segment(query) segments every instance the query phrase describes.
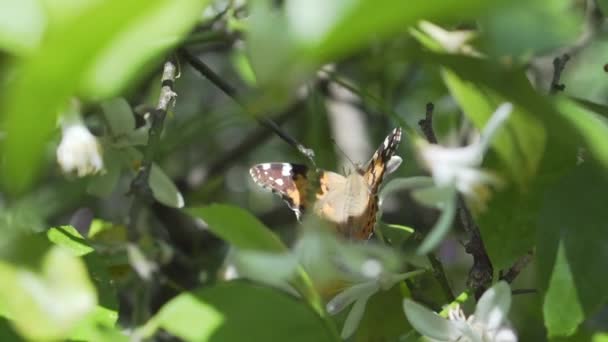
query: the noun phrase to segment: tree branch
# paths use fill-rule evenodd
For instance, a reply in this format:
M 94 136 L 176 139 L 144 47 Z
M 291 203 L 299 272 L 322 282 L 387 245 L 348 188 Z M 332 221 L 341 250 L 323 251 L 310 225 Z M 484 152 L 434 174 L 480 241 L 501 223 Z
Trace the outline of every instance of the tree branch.
M 166 115 L 169 108 L 174 102 L 176 94 L 173 90 L 175 80 L 178 74 L 178 68 L 176 59 L 172 58 L 165 62 L 162 75 L 159 100 L 156 108 L 150 113 L 151 117 L 151 125 L 148 134 L 148 142 L 144 150 L 143 158 L 140 169 L 131 184 L 131 193 L 135 195 L 139 201 L 147 204 L 151 203 L 153 198 L 151 189 L 148 183 L 154 158 L 160 147 L 160 138 L 163 128 Z
M 426 104 L 425 118 L 419 121 L 418 123 L 425 136 L 429 142 L 433 144 L 437 144 L 438 142 L 432 126 L 432 119 L 434 108 L 434 104 L 430 102 Z
M 237 103 L 258 121 L 259 124 L 274 132 L 276 134 L 282 139 L 301 153 L 314 165 L 314 150 L 307 148 L 280 128 L 276 123 L 269 119 L 264 117 L 260 117 L 251 111 L 245 102 L 241 100 L 236 89 L 225 81 L 201 60 L 185 49 L 180 49 L 179 53 L 193 68 L 210 81 L 223 92 Z
M 501 280 L 504 280 L 511 284 L 519 274 L 531 261 L 533 257 L 534 253 L 533 251 L 529 251 L 527 254 L 521 257 L 509 268 L 505 274 L 501 276 Z
M 560 82 L 561 75 L 566 65 L 570 58 L 569 54 L 564 54 L 560 57 L 556 57 L 553 61 L 553 77 L 551 82 L 551 86 L 549 92 L 552 95 L 565 90 L 565 85 Z

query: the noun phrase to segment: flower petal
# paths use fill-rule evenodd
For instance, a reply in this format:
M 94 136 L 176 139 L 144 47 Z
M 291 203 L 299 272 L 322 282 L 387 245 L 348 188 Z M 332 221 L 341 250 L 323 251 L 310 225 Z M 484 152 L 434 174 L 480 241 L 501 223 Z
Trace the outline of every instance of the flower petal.
M 376 281 L 374 280 L 351 286 L 337 295 L 327 303 L 326 308 L 329 314 L 333 315 L 340 312 L 349 305 L 355 301 L 366 296 L 370 297 L 369 296 L 374 293 L 378 291 L 379 287 Z
M 408 299 L 404 299 L 403 306 L 408 320 L 415 330 L 423 335 L 439 341 L 453 341 L 457 339 L 462 335 L 455 325 L 450 321 L 438 315 L 432 311 Z
M 360 322 L 363 317 L 365 310 L 366 304 L 369 299 L 374 293 L 370 293 L 358 299 L 354 304 L 345 321 L 341 334 L 341 339 L 346 339 L 352 335 L 356 330 Z
M 511 300 L 511 290 L 508 284 L 504 281 L 500 281 L 484 293 L 478 301 L 475 313 L 475 320 L 485 326 L 487 330 L 497 329 L 502 323 L 507 315 L 510 308 Z
M 496 342 L 517 342 L 518 339 L 514 331 L 510 328 L 501 328 L 495 335 L 493 341 Z
M 452 225 L 453 220 L 455 216 L 456 210 L 456 201 L 455 192 L 453 192 L 452 199 L 445 202 L 445 206 L 442 211 L 441 215 L 435 225 L 427 236 L 423 241 L 417 251 L 418 254 L 425 254 L 429 252 L 435 248 L 443 239 L 448 232 Z
M 500 105 L 492 115 L 488 122 L 486 124 L 481 134 L 481 137 L 479 143 L 481 147 L 483 153 L 485 153 L 490 144 L 493 137 L 509 116 L 513 109 L 513 105 L 507 102 Z

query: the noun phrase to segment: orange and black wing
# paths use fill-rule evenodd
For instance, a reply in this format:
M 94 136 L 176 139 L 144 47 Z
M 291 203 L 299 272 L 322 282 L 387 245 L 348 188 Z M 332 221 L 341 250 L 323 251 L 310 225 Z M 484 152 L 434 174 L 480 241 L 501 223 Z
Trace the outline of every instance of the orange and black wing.
M 367 183 L 372 194 L 376 194 L 385 174 L 389 160 L 393 157 L 398 147 L 401 140 L 402 134 L 401 128 L 397 127 L 389 134 L 375 152 L 368 164 L 363 175 Z
M 305 165 L 285 163 L 261 163 L 250 168 L 250 174 L 256 184 L 279 195 L 295 213 L 298 219 L 300 218 L 307 206 L 307 198 L 308 182 L 307 175 L 308 169 Z

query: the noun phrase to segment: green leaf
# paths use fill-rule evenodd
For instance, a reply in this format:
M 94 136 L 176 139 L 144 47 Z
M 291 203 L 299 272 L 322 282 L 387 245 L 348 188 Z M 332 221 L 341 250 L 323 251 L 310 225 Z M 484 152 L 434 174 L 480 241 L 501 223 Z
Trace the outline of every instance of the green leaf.
M 569 336 L 576 332 L 578 325 L 583 322 L 585 316 L 577 292 L 574 282 L 573 270 L 568 262 L 564 245 L 560 243 L 554 263 L 554 267 L 552 271 L 547 290 L 544 297 L 543 313 L 546 327 L 549 333 L 549 337 L 558 336 Z M 569 308 L 565 311 L 563 308 Z
M 42 261 L 40 274 L 24 268 L 19 268 L 4 262 L 0 262 L 0 276 L 3 280 L 0 284 L 0 297 L 5 306 L 7 315 L 12 321 L 19 333 L 26 338 L 36 340 L 62 339 L 68 335 L 70 331 L 93 311 L 97 302 L 95 288 L 89 279 L 85 265 L 82 261 L 61 247 L 55 246 L 46 253 Z
M 394 286 L 389 291 L 380 291 L 373 295 L 367 303 L 366 309 L 355 336 L 357 341 L 388 341 L 394 339 L 412 329 L 407 322 L 401 303 L 402 295 L 398 286 Z
M 177 45 L 199 20 L 209 0 L 192 0 L 178 1 L 164 0 L 145 2 L 140 5 L 139 15 L 132 20 L 127 28 L 117 32 L 105 50 L 96 55 L 85 75 L 82 84 L 82 91 L 90 97 L 99 98 L 114 96 L 131 80 L 142 77 L 141 70 L 144 66 L 152 67 L 151 62 L 158 62 L 165 52 Z
M 120 155 L 114 148 L 108 148 L 103 150 L 104 168 L 104 173 L 97 174 L 89 177 L 86 191 L 90 194 L 100 197 L 108 197 L 114 190 L 120 177 L 122 164 L 121 165 Z
M 35 0 L 22 0 L 18 1 L 10 0 L 0 0 L 0 7 L 3 11 L 0 11 L 0 49 L 13 54 L 22 55 L 26 55 L 31 53 L 37 48 L 40 43 L 44 30 L 46 18 L 39 2 Z
M 496 192 L 488 203 L 488 209 L 478 215 L 478 225 L 488 254 L 495 270 L 507 269 L 521 256 L 528 252 L 535 245 L 536 237 L 537 220 L 543 188 L 536 184 L 531 184 L 530 189 L 523 193 L 514 188 Z
M 384 0 L 371 2 L 363 0 L 332 2 L 320 1 L 302 1 L 299 9 L 306 13 L 298 13 L 301 18 L 297 21 L 298 29 L 303 33 L 301 41 L 306 54 L 319 61 L 336 58 L 361 47 L 372 40 L 390 35 L 398 32 L 422 19 L 446 20 L 472 18 L 487 10 L 491 7 L 495 8 L 500 5 L 499 0 L 491 3 L 479 0 L 469 0 L 453 2 L 447 2 L 439 0 L 415 1 Z
M 514 2 L 510 5 L 504 6 L 498 11 L 493 11 L 487 16 L 481 18 L 480 25 L 483 33 L 481 45 L 485 53 L 495 57 L 510 57 L 516 60 L 523 59 L 528 59 L 533 55 L 571 44 L 578 38 L 582 30 L 582 21 L 583 11 L 573 8 L 571 0 L 554 0 L 549 2 L 540 1 Z
M 256 250 L 274 252 L 286 252 L 287 249 L 277 236 L 254 216 L 248 212 L 240 208 L 227 205 L 215 204 L 205 207 L 186 209 L 186 212 L 193 216 L 203 219 L 207 223 L 210 230 L 215 234 L 238 248 L 245 250 Z
M 123 98 L 115 98 L 101 103 L 102 109 L 113 137 L 117 137 L 122 135 L 126 135 L 132 132 L 135 128 L 135 120 L 134 115 L 128 102 Z
M 336 340 L 318 316 L 303 303 L 281 292 L 241 282 L 229 282 L 212 287 L 204 288 L 191 293 L 184 293 L 166 303 L 148 325 L 147 329 L 162 328 L 183 339 L 190 341 L 241 341 L 245 340 L 256 341 L 332 341 Z
M 182 208 L 184 205 L 184 201 L 183 197 L 173 182 L 162 170 L 162 169 L 155 164 L 153 164 L 151 170 L 149 180 L 149 185 L 152 190 L 154 198 L 164 205 L 175 208 Z
M 47 236 L 51 242 L 55 244 L 63 247 L 71 251 L 74 255 L 78 256 L 82 256 L 89 253 L 93 252 L 94 250 L 84 239 L 80 234 L 74 227 L 70 226 L 62 226 L 60 227 L 52 228 L 47 231 Z
M 605 190 L 608 185 L 608 180 L 605 170 L 593 162 L 585 161 L 548 190 L 540 214 L 537 242 L 538 265 L 540 285 L 544 292 L 544 300 L 543 310 L 546 327 L 550 336 L 561 336 L 573 334 L 581 322 L 599 309 L 608 297 L 608 277 L 605 271 L 605 260 L 608 260 L 608 251 L 605 247 L 605 243 L 608 239 L 608 212 L 604 209 L 608 200 L 608 195 Z

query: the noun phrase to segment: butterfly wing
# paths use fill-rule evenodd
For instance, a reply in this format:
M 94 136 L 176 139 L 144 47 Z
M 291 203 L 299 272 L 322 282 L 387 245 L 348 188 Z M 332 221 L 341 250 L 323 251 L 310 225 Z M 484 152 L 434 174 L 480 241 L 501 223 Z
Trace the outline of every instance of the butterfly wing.
M 279 195 L 295 213 L 298 220 L 307 206 L 307 196 L 308 182 L 307 175 L 308 169 L 305 165 L 286 163 L 261 163 L 250 168 L 250 174 L 256 184 Z
M 402 131 L 400 127 L 397 127 L 389 134 L 375 152 L 368 164 L 366 169 L 363 175 L 366 181 L 372 194 L 376 194 L 386 172 L 389 160 L 393 157 L 400 143 L 402 135 Z

